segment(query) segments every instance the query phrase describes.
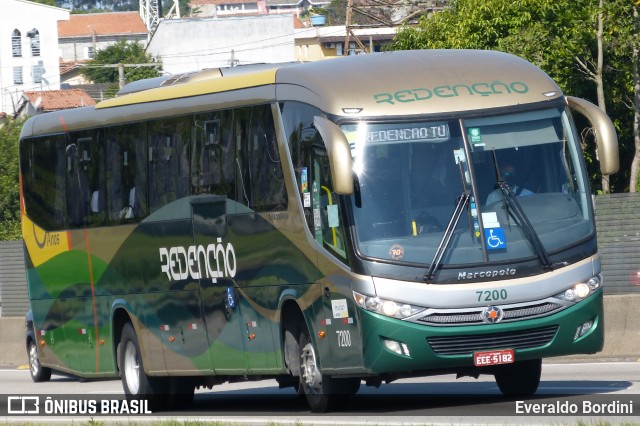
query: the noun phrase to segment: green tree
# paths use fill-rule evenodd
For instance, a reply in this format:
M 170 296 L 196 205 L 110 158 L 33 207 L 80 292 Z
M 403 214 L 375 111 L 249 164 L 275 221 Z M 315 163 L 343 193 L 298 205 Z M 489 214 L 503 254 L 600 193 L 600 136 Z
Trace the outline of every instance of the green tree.
M 417 27 L 404 27 L 391 45 L 393 49 L 440 48 L 463 48 L 500 50 L 520 56 L 536 64 L 554 79 L 565 93 L 591 100 L 608 112 L 618 130 L 621 154 L 621 171 L 607 180 L 602 180 L 595 156 L 595 145 L 592 136 L 583 138 L 583 147 L 590 176 L 594 189 L 604 185 L 619 193 L 629 187 L 629 173 L 634 150 L 632 141 L 633 101 L 632 43 L 638 36 L 632 29 L 634 3 L 624 0 L 607 0 L 603 1 L 583 0 L 458 0 L 451 3 L 451 7 L 427 19 L 423 18 Z
M 96 51 L 93 60 L 89 62 L 80 71 L 84 77 L 96 83 L 113 83 L 116 87 L 119 80 L 119 71 L 116 65 L 121 64 L 125 64 L 124 71 L 125 82 L 130 82 L 148 78 L 159 77 L 162 69 L 162 64 L 144 51 L 144 47 L 139 42 L 130 42 L 126 40 L 121 40 L 116 43 L 104 49 Z M 131 66 L 134 64 L 157 64 L 157 66 L 148 66 L 144 65 L 138 66 Z
M 8 119 L 0 129 L 0 221 L 3 225 L 0 228 L 0 240 L 17 240 L 21 239 L 20 214 L 19 185 L 19 170 L 18 155 L 19 137 L 24 120 L 14 120 Z
M 589 54 L 594 39 L 588 29 L 594 19 L 592 15 L 591 0 L 456 0 L 449 8 L 430 17 L 422 17 L 417 27 L 405 27 L 401 29 L 391 46 L 393 50 L 446 48 L 451 49 L 487 49 L 504 51 L 518 55 L 536 64 L 546 71 L 564 90 L 574 95 L 584 95 L 586 77 L 577 72 L 576 59 Z

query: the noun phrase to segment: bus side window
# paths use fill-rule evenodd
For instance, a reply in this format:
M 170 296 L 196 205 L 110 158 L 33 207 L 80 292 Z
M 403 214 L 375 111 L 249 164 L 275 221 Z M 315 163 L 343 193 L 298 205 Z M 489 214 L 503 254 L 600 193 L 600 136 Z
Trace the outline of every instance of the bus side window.
M 241 108 L 234 111 L 233 128 L 233 136 L 235 141 L 236 183 L 236 189 L 235 200 L 239 203 L 253 209 L 251 183 L 249 163 L 250 147 L 251 147 L 250 128 L 252 108 Z
M 20 144 L 20 161 L 22 161 L 24 197 L 25 206 L 27 213 L 32 220 L 46 230 L 57 230 L 66 228 L 65 220 L 67 207 L 66 190 L 66 174 L 67 158 L 65 154 L 65 139 L 63 135 L 58 135 L 26 140 Z
M 253 208 L 257 211 L 264 211 L 285 210 L 287 206 L 287 197 L 275 133 L 272 113 L 270 105 L 253 107 L 249 152 L 250 173 L 253 198 Z
M 338 195 L 333 191 L 333 187 L 329 162 L 326 152 L 314 149 L 312 193 L 314 214 L 315 235 L 317 240 L 342 260 L 346 260 L 346 256 L 344 236 L 344 226 L 340 216 Z
M 144 216 L 146 211 L 146 163 L 144 159 L 144 125 L 128 125 L 109 128 L 105 130 L 106 155 L 110 166 L 106 172 L 107 178 L 107 202 L 108 218 L 111 223 L 120 223 Z
M 188 149 L 191 141 L 191 117 L 183 117 L 176 119 L 157 121 L 150 123 L 148 130 L 149 152 L 149 207 L 152 212 L 166 205 L 171 202 L 188 195 L 189 179 Z
M 67 186 L 67 211 L 69 223 L 72 227 L 93 226 L 103 225 L 105 199 L 104 176 L 104 168 L 100 167 L 101 156 L 97 132 L 76 132 L 69 134 L 69 142 L 66 148 L 67 166 L 66 172 Z
M 310 176 L 312 151 L 314 146 L 322 146 L 322 141 L 319 134 L 313 124 L 314 116 L 323 115 L 320 110 L 312 106 L 297 102 L 285 102 L 280 105 L 285 133 L 298 189 L 298 196 L 302 204 L 305 221 L 310 232 L 314 233 L 314 223 L 313 212 L 311 207 L 310 188 L 312 176 Z

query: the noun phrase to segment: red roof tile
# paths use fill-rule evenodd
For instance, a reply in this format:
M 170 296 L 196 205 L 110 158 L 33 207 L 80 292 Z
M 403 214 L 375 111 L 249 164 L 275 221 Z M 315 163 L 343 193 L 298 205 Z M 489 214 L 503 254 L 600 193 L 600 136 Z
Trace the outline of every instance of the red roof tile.
M 82 89 L 70 89 L 68 90 L 38 91 L 28 91 L 23 94 L 32 104 L 35 104 L 40 97 L 41 99 L 38 109 L 42 111 L 51 111 L 74 108 L 84 106 L 91 106 L 96 104 L 94 100 Z
M 139 34 L 145 34 L 148 32 L 138 12 L 114 12 L 112 13 L 72 14 L 68 21 L 58 21 L 58 29 L 59 37 L 68 37 L 91 36 L 92 32 L 99 36 L 104 35 Z

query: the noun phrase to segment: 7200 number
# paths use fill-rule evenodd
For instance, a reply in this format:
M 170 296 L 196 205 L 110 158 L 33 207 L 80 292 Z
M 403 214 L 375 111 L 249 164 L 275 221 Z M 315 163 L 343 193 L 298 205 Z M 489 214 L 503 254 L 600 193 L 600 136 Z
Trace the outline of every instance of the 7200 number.
M 507 289 L 499 289 L 501 290 L 481 291 L 476 291 L 477 297 L 477 302 L 490 302 L 495 301 L 506 300 L 508 296 Z

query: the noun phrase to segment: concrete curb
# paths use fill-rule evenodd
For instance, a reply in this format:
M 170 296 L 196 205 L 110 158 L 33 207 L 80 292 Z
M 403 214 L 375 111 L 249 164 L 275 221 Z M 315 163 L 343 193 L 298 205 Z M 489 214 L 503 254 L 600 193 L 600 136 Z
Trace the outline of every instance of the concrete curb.
M 631 294 L 627 295 L 610 295 L 604 297 L 605 323 L 605 345 L 603 351 L 594 355 L 584 355 L 556 358 L 557 361 L 584 360 L 611 360 L 640 361 L 640 294 Z M 0 366 L 12 368 L 27 365 L 24 318 L 16 317 L 0 318 L 0 342 L 2 342 L 2 350 L 0 350 Z

